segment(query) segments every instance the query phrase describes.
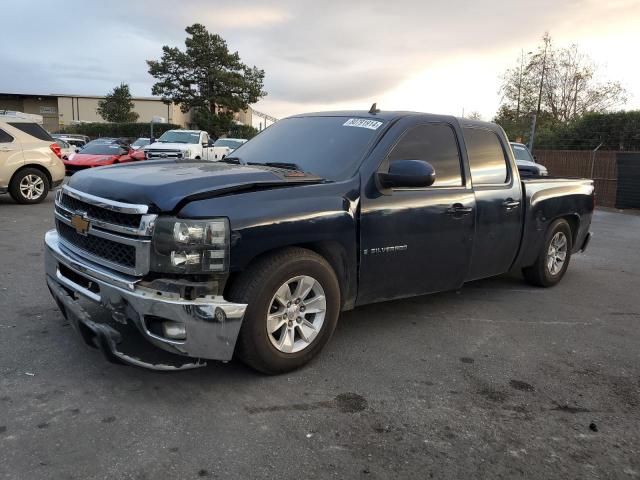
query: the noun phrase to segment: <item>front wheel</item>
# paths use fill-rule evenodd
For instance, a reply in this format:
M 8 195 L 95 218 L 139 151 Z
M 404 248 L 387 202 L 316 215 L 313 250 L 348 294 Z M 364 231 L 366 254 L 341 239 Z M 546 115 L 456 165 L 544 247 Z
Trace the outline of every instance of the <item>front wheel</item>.
M 24 204 L 34 204 L 43 201 L 47 196 L 49 189 L 49 183 L 45 174 L 40 170 L 33 168 L 26 168 L 16 173 L 10 182 L 9 191 L 11 196 L 17 203 Z
M 535 263 L 529 267 L 523 268 L 523 275 L 528 282 L 536 286 L 547 287 L 553 286 L 560 282 L 568 267 L 571 256 L 572 246 L 572 235 L 571 228 L 565 219 L 558 219 L 550 225 L 545 235 L 545 240 L 543 246 Z
M 335 272 L 324 258 L 311 251 L 300 248 L 288 248 L 260 260 L 246 271 L 233 284 L 229 293 L 230 300 L 248 304 L 236 347 L 236 355 L 251 367 L 268 374 L 282 373 L 301 367 L 313 358 L 329 340 L 336 326 L 340 309 L 340 291 Z

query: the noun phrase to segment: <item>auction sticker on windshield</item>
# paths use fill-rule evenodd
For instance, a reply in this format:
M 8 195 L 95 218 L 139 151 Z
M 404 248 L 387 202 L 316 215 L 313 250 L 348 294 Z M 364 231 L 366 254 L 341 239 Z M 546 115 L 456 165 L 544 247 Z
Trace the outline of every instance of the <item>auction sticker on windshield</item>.
M 347 126 L 354 127 L 365 128 L 373 130 L 376 130 L 384 123 L 380 121 L 356 118 L 351 118 L 346 121 L 342 126 Z

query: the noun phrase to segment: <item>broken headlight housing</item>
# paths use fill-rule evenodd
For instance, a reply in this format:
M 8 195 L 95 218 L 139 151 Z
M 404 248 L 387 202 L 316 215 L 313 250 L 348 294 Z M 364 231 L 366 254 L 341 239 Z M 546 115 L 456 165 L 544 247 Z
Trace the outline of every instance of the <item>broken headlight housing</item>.
M 229 264 L 229 223 L 227 218 L 219 218 L 203 220 L 197 220 L 181 219 L 173 217 L 161 217 L 156 221 L 151 248 L 151 270 L 164 273 L 203 274 L 211 274 L 227 272 Z

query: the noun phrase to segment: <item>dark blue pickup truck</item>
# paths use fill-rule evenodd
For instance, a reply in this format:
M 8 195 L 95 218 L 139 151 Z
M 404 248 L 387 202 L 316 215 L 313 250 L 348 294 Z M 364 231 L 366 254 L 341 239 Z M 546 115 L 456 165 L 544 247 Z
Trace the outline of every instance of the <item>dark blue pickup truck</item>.
M 572 255 L 587 248 L 595 194 L 591 180 L 545 178 L 521 181 L 506 135 L 498 125 L 447 116 L 405 112 L 336 112 L 299 115 L 279 121 L 221 161 L 175 160 L 151 161 L 93 169 L 76 174 L 57 194 L 55 205 L 56 229 L 46 233 L 46 276 L 49 287 L 60 308 L 88 344 L 100 348 L 110 360 L 167 371 L 204 365 L 207 359 L 227 361 L 235 355 L 254 368 L 267 373 L 285 372 L 305 364 L 323 348 L 335 329 L 340 312 L 365 304 L 460 288 L 466 282 L 521 269 L 527 282 L 547 288 L 561 281 Z

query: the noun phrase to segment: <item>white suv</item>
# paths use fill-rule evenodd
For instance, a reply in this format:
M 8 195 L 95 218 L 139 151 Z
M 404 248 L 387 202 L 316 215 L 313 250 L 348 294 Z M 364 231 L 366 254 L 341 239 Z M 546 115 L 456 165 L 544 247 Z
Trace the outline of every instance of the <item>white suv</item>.
M 16 202 L 26 204 L 39 203 L 45 199 L 50 189 L 54 188 L 61 184 L 64 179 L 65 169 L 61 157 L 60 148 L 49 134 L 41 127 L 42 117 L 13 111 L 0 110 L 0 193 L 9 193 Z

